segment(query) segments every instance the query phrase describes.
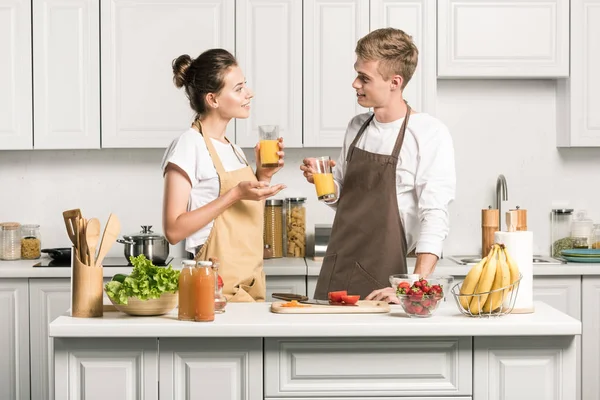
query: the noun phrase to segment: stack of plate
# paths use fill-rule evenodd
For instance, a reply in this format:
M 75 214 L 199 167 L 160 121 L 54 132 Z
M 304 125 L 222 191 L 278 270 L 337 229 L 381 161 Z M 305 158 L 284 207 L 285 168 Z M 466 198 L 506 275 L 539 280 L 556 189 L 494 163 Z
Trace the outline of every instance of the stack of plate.
M 589 263 L 600 263 L 600 249 L 571 249 L 567 250 L 562 250 L 561 254 L 563 258 L 570 262 Z

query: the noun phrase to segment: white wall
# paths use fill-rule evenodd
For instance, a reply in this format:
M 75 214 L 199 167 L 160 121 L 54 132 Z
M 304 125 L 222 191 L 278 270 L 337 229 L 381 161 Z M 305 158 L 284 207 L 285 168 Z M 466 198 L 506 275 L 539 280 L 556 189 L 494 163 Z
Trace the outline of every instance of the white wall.
M 498 174 L 505 174 L 508 183 L 509 201 L 503 204 L 504 211 L 519 205 L 528 211 L 528 228 L 534 232 L 534 252 L 546 255 L 550 252 L 550 211 L 554 201 L 567 202 L 574 208 L 586 208 L 593 219 L 600 223 L 600 149 L 556 149 L 555 82 L 547 80 L 497 81 L 462 80 L 458 81 L 438 81 L 438 117 L 448 125 L 454 138 L 457 164 L 457 199 L 451 206 L 451 232 L 445 246 L 444 254 L 477 253 L 480 247 L 480 210 L 495 203 L 495 185 Z M 89 151 L 0 151 L 0 221 L 17 221 L 23 223 L 40 223 L 44 247 L 60 247 L 70 245 L 61 215 L 63 210 L 80 207 L 86 218 L 99 217 L 104 224 L 111 211 L 121 218 L 123 234 L 137 232 L 140 225 L 153 225 L 155 230 L 161 232 L 162 178 L 159 166 L 164 150 L 118 150 L 105 149 Z M 276 177 L 275 181 L 287 183 L 288 187 L 279 197 L 303 195 L 307 197 L 309 241 L 311 247 L 314 223 L 332 223 L 334 212 L 316 200 L 314 188 L 303 180 L 299 167 L 303 157 L 321 155 L 338 156 L 338 149 L 296 149 L 287 151 L 286 166 Z M 123 254 L 121 245 L 115 244 L 109 255 L 119 256 Z M 171 254 L 182 254 L 180 245 Z

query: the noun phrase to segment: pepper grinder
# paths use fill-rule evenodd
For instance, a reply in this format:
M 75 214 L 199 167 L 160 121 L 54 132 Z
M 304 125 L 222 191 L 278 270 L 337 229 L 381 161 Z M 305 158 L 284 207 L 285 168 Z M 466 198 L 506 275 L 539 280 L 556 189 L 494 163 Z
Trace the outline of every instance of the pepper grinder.
M 492 209 L 490 205 L 487 209 L 482 209 L 481 219 L 482 237 L 482 258 L 487 256 L 492 246 L 495 242 L 495 232 L 499 231 L 499 209 Z

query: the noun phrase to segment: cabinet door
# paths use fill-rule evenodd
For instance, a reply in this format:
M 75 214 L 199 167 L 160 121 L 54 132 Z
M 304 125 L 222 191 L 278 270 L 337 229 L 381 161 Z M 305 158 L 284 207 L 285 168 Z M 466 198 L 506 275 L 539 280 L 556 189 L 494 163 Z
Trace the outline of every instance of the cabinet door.
M 29 331 L 29 314 L 28 283 L 27 279 L 1 279 L 0 284 L 0 323 L 2 327 L 0 331 L 0 399 L 30 399 Z
M 11 149 L 33 149 L 32 120 L 32 78 L 31 19 L 31 0 L 5 0 L 0 3 L 0 141 L 0 150 Z
M 48 335 L 48 324 L 67 311 L 70 306 L 70 279 L 31 279 L 29 285 L 30 313 L 30 349 L 31 359 L 37 361 L 31 364 L 31 399 L 54 399 L 54 356 L 53 341 Z
M 569 73 L 569 0 L 508 0 L 500 1 L 478 0 L 438 0 L 438 76 L 451 78 L 456 77 L 540 77 L 567 77 Z
M 184 90 L 175 88 L 173 81 L 172 60 L 183 54 L 189 54 L 193 59 L 207 49 L 219 47 L 234 52 L 234 0 L 180 0 L 173 2 L 166 0 L 105 0 L 101 5 L 102 147 L 123 148 L 166 148 L 172 140 L 188 129 L 194 117 Z M 233 119 L 227 131 L 229 138 L 235 136 Z
M 33 0 L 33 48 L 35 63 L 33 70 L 34 74 L 34 118 L 35 124 L 34 149 L 77 149 L 100 148 L 100 38 L 99 29 L 100 13 L 98 0 Z
M 429 0 L 371 0 L 370 25 L 371 30 L 387 27 L 392 27 L 400 29 L 412 36 L 413 40 L 419 51 L 419 58 L 417 68 L 412 78 L 404 90 L 404 97 L 413 109 L 433 114 L 435 113 L 437 86 L 436 82 L 437 78 L 436 67 L 437 52 L 436 43 L 436 3 Z
M 600 383 L 598 378 L 600 375 L 600 277 L 592 276 L 583 276 L 582 295 L 583 300 L 582 311 L 582 391 L 585 395 L 584 400 L 600 400 Z
M 557 130 L 559 147 L 585 147 L 600 146 L 600 115 L 597 111 L 600 107 L 600 77 L 596 71 L 600 71 L 600 0 L 571 0 L 571 51 L 570 66 L 571 70 L 570 79 L 558 81 L 557 104 L 558 125 Z
M 304 147 L 341 147 L 348 124 L 354 115 L 368 111 L 357 104 L 356 91 L 352 88 L 352 83 L 356 76 L 353 65 L 356 59 L 354 51 L 358 40 L 368 32 L 369 24 L 369 2 L 361 0 L 304 0 L 304 52 L 303 56 L 304 74 Z
M 160 338 L 159 374 L 161 399 L 182 399 L 263 400 L 263 365 L 262 338 L 223 339 L 201 338 Z
M 292 293 L 306 295 L 306 283 L 305 276 L 266 276 L 266 301 L 279 301 L 281 300 L 272 298 L 271 293 Z
M 238 60 L 245 74 L 249 86 L 256 96 L 252 99 L 252 109 L 249 119 L 236 119 L 236 143 L 242 147 L 254 147 L 258 140 L 258 125 L 278 125 L 286 147 L 302 147 L 302 2 L 295 0 L 236 0 L 236 52 Z
M 154 338 L 100 338 L 54 338 L 55 366 L 55 399 L 99 399 L 122 400 L 142 399 L 147 400 L 158 400 L 158 340 Z
M 535 276 L 533 280 L 533 295 L 534 301 L 542 301 L 559 310 L 581 321 L 581 276 Z

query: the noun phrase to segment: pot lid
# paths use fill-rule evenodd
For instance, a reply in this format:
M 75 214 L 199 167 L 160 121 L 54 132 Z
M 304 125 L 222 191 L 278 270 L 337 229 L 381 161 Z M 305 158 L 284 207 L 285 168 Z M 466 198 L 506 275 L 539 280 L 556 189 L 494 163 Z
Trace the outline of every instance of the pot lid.
M 141 239 L 161 239 L 165 238 L 162 235 L 155 233 L 151 230 L 152 226 L 141 226 L 142 230 L 138 233 L 127 235 L 123 235 L 124 240 Z

